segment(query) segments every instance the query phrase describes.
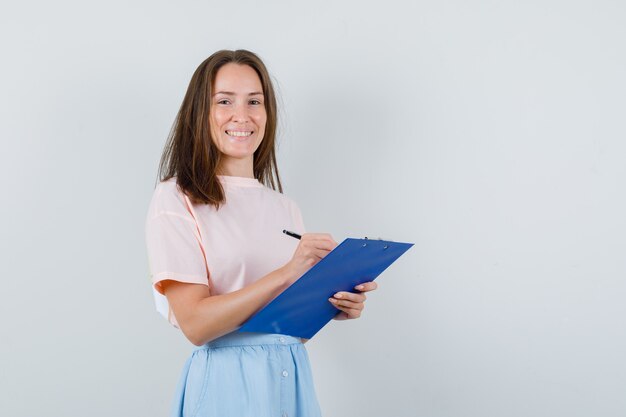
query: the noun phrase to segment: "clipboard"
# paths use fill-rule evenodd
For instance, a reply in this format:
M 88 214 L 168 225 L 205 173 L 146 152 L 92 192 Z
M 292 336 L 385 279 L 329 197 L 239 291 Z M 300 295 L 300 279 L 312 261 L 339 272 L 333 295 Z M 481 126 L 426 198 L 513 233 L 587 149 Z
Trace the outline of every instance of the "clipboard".
M 310 339 L 340 311 L 327 300 L 337 292 L 342 291 L 355 292 L 354 287 L 365 282 L 373 281 L 398 258 L 414 245 L 412 244 L 380 240 L 347 238 L 294 283 L 263 308 L 256 313 L 236 331 L 241 332 L 276 333 Z

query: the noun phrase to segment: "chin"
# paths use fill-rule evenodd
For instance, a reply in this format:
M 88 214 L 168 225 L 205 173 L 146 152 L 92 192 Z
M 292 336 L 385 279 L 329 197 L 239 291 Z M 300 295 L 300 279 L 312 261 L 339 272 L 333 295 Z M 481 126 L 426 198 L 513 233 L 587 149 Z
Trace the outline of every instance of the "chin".
M 230 158 L 239 159 L 243 159 L 252 158 L 254 154 L 255 149 L 248 149 L 244 150 L 238 149 L 226 149 L 222 151 L 223 155 L 226 156 Z
M 258 144 L 255 146 L 251 146 L 248 143 L 247 146 L 229 146 L 225 148 L 223 153 L 231 157 L 238 158 L 242 158 L 251 157 L 258 148 Z

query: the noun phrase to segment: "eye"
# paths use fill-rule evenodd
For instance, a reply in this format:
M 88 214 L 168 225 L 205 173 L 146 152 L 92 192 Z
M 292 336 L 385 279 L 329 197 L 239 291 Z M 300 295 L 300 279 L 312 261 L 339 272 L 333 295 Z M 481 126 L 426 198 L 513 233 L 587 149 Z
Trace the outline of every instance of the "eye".
M 251 99 L 253 100 L 250 100 L 249 104 L 254 105 L 260 105 L 262 104 L 260 100 L 256 99 Z
M 227 99 L 221 99 L 217 101 L 217 104 L 228 104 L 231 102 Z

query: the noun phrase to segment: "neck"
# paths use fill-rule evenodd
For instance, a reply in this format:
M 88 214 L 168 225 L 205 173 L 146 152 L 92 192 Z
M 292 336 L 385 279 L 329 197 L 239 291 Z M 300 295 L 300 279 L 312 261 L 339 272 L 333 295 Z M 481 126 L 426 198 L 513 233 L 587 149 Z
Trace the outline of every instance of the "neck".
M 253 158 L 245 159 L 237 159 L 224 157 L 221 161 L 217 171 L 219 175 L 232 176 L 239 177 L 254 178 L 253 165 Z

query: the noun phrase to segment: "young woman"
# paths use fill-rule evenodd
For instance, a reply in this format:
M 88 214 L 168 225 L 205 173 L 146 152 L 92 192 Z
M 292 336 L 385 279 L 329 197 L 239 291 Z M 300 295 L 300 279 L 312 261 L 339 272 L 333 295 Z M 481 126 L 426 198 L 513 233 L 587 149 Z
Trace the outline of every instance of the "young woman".
M 193 75 L 161 159 L 159 183 L 154 191 L 146 221 L 146 237 L 151 276 L 159 309 L 196 347 L 185 366 L 176 393 L 172 417 L 277 417 L 312 417 L 320 415 L 304 340 L 286 335 L 234 332 L 250 317 L 293 283 L 337 245 L 329 234 L 305 234 L 300 211 L 295 203 L 283 195 L 275 158 L 276 102 L 271 80 L 264 64 L 255 54 L 245 50 L 229 51 L 222 50 L 212 55 L 199 66 Z M 364 308 L 365 292 L 376 289 L 375 282 L 368 282 L 351 292 L 338 292 L 331 301 L 338 310 L 337 320 L 358 318 Z M 300 241 L 283 234 L 284 228 L 302 234 Z

